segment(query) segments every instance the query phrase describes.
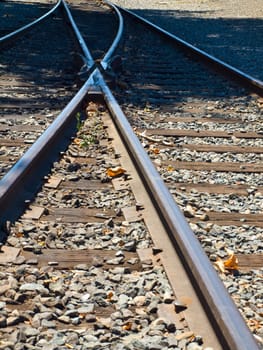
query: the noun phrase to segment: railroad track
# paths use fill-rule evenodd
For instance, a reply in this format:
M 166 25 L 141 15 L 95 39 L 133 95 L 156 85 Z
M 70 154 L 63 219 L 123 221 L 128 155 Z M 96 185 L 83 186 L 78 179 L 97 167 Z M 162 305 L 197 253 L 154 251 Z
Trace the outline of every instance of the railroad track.
M 238 287 L 233 276 L 222 274 L 222 278 L 235 301 L 240 301 L 240 294 L 244 293 L 243 283 L 248 279 L 255 279 L 254 288 L 246 288 L 247 294 L 258 295 L 259 285 L 256 281 L 261 280 L 262 256 L 261 240 L 262 232 L 262 183 L 260 175 L 262 171 L 262 97 L 254 94 L 232 81 L 226 81 L 223 75 L 218 75 L 215 70 L 208 70 L 200 61 L 195 64 L 185 56 L 196 57 L 196 49 L 174 53 L 178 46 L 163 49 L 162 63 L 158 58 L 159 43 L 156 38 L 151 42 L 150 36 L 146 38 L 137 34 L 144 30 L 127 19 L 126 61 L 122 80 L 128 82 L 125 94 L 116 90 L 118 100 L 143 145 L 174 197 L 211 260 L 218 264 L 218 260 L 227 259 L 230 250 L 237 255 L 242 276 L 246 276 Z M 252 304 L 248 303 L 244 308 L 240 307 L 253 330 L 258 329 L 261 315 L 256 313 Z M 255 79 L 253 87 L 261 84 Z M 232 68 L 227 65 L 228 76 Z M 259 297 L 256 304 L 262 304 Z M 147 41 L 147 52 L 144 45 Z
M 74 42 L 67 39 L 69 33 L 58 14 L 55 10 L 52 16 L 48 16 L 44 23 L 40 23 L 26 36 L 21 38 L 19 50 L 8 41 L 9 50 L 2 50 L 1 59 L 1 144 L 1 178 L 35 141 L 52 122 L 62 109 L 77 91 L 76 75 L 80 67 L 74 68 L 73 62 Z M 40 10 L 43 16 L 43 6 L 47 10 L 47 5 L 37 6 L 21 3 L 17 4 L 17 13 L 14 12 L 13 6 L 3 3 L 3 17 L 8 10 L 6 15 L 13 27 L 17 26 L 18 21 L 17 14 L 26 12 L 29 18 L 36 20 Z M 45 29 L 48 25 L 51 40 L 46 40 Z M 61 40 L 66 42 L 64 46 L 60 47 Z
M 21 38 L 21 49 L 17 50 L 17 45 L 11 46 L 9 50 L 4 50 L 1 57 L 1 116 L 2 120 L 1 131 L 3 136 L 1 140 L 1 178 L 5 174 L 39 136 L 50 124 L 64 107 L 72 98 L 82 84 L 82 74 L 86 72 L 89 63 L 83 60 L 78 47 L 77 39 L 68 40 L 70 30 L 62 19 L 62 12 L 60 8 L 54 11 L 35 27 L 26 36 Z M 107 24 L 105 18 L 115 26 L 108 8 L 103 22 L 99 21 L 97 11 L 86 23 L 86 18 L 78 16 L 79 24 L 80 28 L 88 27 L 93 29 L 89 38 L 91 50 L 96 42 L 96 50 L 91 51 L 97 59 L 105 49 L 103 45 L 111 42 L 114 32 L 109 34 L 102 44 L 94 39 L 95 34 L 94 15 L 100 24 L 99 29 Z M 10 11 L 14 8 L 3 3 L 3 17 L 10 19 L 10 29 L 15 27 L 19 22 L 16 16 L 18 12 L 26 11 L 26 19 L 31 18 L 36 21 L 40 11 L 43 16 L 43 8 L 47 10 L 48 4 L 35 6 L 31 3 L 26 4 L 17 3 L 17 13 Z M 94 13 L 99 7 L 94 5 L 90 4 L 90 12 Z M 51 40 L 46 40 L 46 30 L 47 26 Z M 74 15 L 78 15 L 78 6 Z M 7 45 L 5 40 L 0 45 Z M 84 10 L 82 16 L 87 16 Z M 61 41 L 65 43 L 61 48 Z M 4 21 L 3 28 L 7 27 Z M 29 50 L 33 54 L 28 54 Z
M 2 1 L 0 5 L 1 15 L 1 37 L 6 35 L 17 30 L 21 27 L 26 25 L 30 22 L 37 20 L 38 18 L 42 16 L 50 9 L 50 5 L 43 3 L 38 3 L 38 7 L 34 6 L 34 2 L 17 2 L 18 10 L 17 12 L 14 12 L 13 6 L 10 6 L 10 2 Z
M 115 3 L 125 7 L 129 7 L 132 11 L 156 24 L 210 54 L 228 63 L 258 79 L 263 79 L 262 70 L 260 69 L 263 43 L 261 34 L 262 30 L 262 7 L 258 0 L 250 4 L 250 8 L 239 6 L 239 2 L 231 2 L 231 5 L 224 1 L 219 3 L 208 2 L 200 4 L 197 0 L 190 4 L 186 1 L 182 1 L 174 3 L 168 3 L 153 1 L 147 6 L 144 2 L 139 0 L 135 3 L 130 3 L 124 0 L 116 0 Z M 253 11 L 253 5 L 257 10 Z M 252 62 L 251 55 L 253 56 Z
M 116 41 L 107 52 L 112 34 L 100 42 L 95 39 L 100 30 L 91 33 L 95 25 L 87 26 L 93 17 L 102 19 L 103 26 L 116 20 L 117 9 L 106 6 L 90 8 L 72 1 L 72 13 L 83 33 L 84 41 L 78 31 L 74 32 L 81 54 L 75 49 L 73 57 L 80 57 L 71 76 L 75 85 L 71 93 L 82 84 L 81 89 L 37 141 L 4 176 L 0 184 L 3 246 L 1 257 L 3 283 L 1 287 L 2 302 L 1 325 L 2 344 L 5 348 L 28 341 L 34 349 L 46 347 L 79 349 L 102 346 L 109 349 L 124 343 L 130 348 L 155 346 L 186 349 L 211 346 L 215 349 L 237 349 L 258 348 L 256 327 L 252 327 L 256 340 L 251 334 L 202 249 L 155 168 L 155 164 L 184 212 L 194 230 L 212 231 L 210 210 L 203 212 L 199 201 L 186 193 L 192 184 L 182 180 L 180 172 L 177 187 L 171 186 L 179 164 L 186 166 L 180 159 L 174 164 L 167 154 L 176 150 L 186 139 L 196 137 L 192 130 L 205 119 L 193 117 L 193 102 L 199 114 L 210 97 L 207 87 L 210 78 L 216 81 L 213 98 L 222 99 L 222 84 L 229 84 L 228 91 L 241 104 L 245 90 L 212 73 L 190 89 L 185 87 L 186 79 L 182 74 L 184 68 L 178 64 L 176 73 L 180 80 L 175 87 L 166 63 L 160 67 L 160 61 L 150 59 L 156 52 L 147 51 L 142 55 L 138 35 L 150 42 L 152 33 L 142 37 L 142 28 L 125 18 L 126 32 L 121 46 L 117 48 L 122 32 L 121 20 Z M 142 143 L 142 147 L 104 80 L 103 75 L 109 81 Z M 175 56 L 182 57 L 171 43 L 165 46 L 168 63 L 175 62 Z M 255 160 L 260 149 L 261 134 L 254 130 L 258 123 L 253 120 L 254 129 L 249 138 L 257 137 L 259 144 L 255 149 Z M 173 123 L 191 123 L 189 130 L 174 130 Z M 218 106 L 216 121 L 223 109 L 218 100 L 207 109 L 211 112 Z M 256 107 L 258 101 L 252 97 L 246 97 L 246 108 Z M 61 1 L 58 10 L 71 17 L 68 7 Z M 175 102 L 179 112 L 188 114 L 182 122 L 182 116 L 173 117 Z M 249 193 L 260 198 L 260 188 L 249 187 Z M 205 250 L 211 260 L 216 257 L 217 249 Z M 202 98 L 190 99 L 194 90 L 202 91 Z M 205 68 L 194 62 L 191 74 Z M 261 83 L 257 81 L 249 85 L 259 92 Z M 214 137 L 213 132 L 208 130 L 201 138 Z M 4 121 L 17 112 L 7 110 Z M 168 77 L 160 84 L 160 77 L 165 71 Z M 222 244 L 220 257 L 224 259 L 225 253 Z M 152 164 L 143 146 L 153 158 Z M 112 60 L 114 53 L 120 54 L 124 59 L 117 56 Z M 158 126 L 163 119 L 168 125 Z M 198 237 L 202 244 L 207 238 Z M 225 279 L 234 277 L 223 273 Z M 45 181 L 40 183 L 40 178 L 45 175 Z M 9 49 L 3 53 L 12 56 Z M 206 123 L 213 121 L 213 114 Z M 176 137 L 176 149 L 172 144 Z M 130 52 L 134 60 L 131 65 Z M 63 96 L 62 104 L 68 99 Z M 211 151 L 209 147 L 202 152 Z

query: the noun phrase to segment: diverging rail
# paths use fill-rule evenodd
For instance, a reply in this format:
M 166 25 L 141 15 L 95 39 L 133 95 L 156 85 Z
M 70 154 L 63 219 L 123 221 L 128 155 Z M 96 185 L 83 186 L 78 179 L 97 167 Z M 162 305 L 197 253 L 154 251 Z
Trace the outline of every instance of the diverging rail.
M 198 48 L 190 43 L 171 33 L 167 31 L 155 24 L 133 12 L 119 6 L 118 7 L 121 11 L 136 21 L 142 23 L 151 30 L 154 30 L 164 37 L 172 42 L 183 50 L 189 53 L 193 56 L 205 62 L 210 65 L 215 69 L 220 71 L 221 73 L 226 74 L 229 79 L 230 76 L 234 79 L 239 81 L 251 90 L 262 96 L 263 96 L 263 81 L 257 79 L 252 76 L 221 60 L 217 58 Z

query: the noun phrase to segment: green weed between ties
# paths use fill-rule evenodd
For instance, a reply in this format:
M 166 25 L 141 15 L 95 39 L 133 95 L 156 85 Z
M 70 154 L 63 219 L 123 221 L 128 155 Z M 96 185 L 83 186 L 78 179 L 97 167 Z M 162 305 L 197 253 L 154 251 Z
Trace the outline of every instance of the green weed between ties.
M 83 125 L 83 120 L 81 120 L 81 115 L 79 111 L 76 115 L 77 124 L 76 126 L 78 133 Z
M 96 132 L 90 135 L 86 135 L 83 133 L 81 133 L 81 129 L 82 129 L 84 125 L 84 121 L 82 120 L 81 119 L 81 114 L 79 111 L 76 115 L 77 125 L 76 124 L 77 132 L 79 133 L 78 137 L 80 140 L 80 147 L 87 148 L 89 145 L 94 144 L 97 142 L 97 134 L 98 126 L 95 124 L 94 126 L 94 131 Z

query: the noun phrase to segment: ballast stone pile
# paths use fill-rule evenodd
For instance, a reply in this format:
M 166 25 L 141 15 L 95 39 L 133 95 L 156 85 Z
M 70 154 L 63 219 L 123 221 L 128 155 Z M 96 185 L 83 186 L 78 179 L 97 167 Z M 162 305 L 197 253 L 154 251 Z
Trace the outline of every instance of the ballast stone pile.
M 263 195 L 261 191 L 256 191 L 257 187 L 262 186 L 262 179 L 258 174 L 240 173 L 225 173 L 217 172 L 170 169 L 161 165 L 162 161 L 177 160 L 193 162 L 207 160 L 208 153 L 199 152 L 195 154 L 189 150 L 174 149 L 162 147 L 156 153 L 149 151 L 149 155 L 158 168 L 161 175 L 167 184 L 177 203 L 187 218 L 199 218 L 199 223 L 190 223 L 191 228 L 196 235 L 210 260 L 213 264 L 219 258 L 226 260 L 228 256 L 228 250 L 232 250 L 236 254 L 262 254 L 263 250 L 262 237 L 262 228 L 250 225 L 244 221 L 241 226 L 228 226 L 212 224 L 204 218 L 210 212 L 234 212 L 248 214 L 261 214 L 263 209 Z M 263 287 L 263 268 L 248 271 L 241 271 L 237 274 L 219 274 L 223 282 L 259 343 L 263 345 L 263 321 L 262 317 Z M 186 194 L 183 182 L 196 184 L 203 183 L 226 185 L 247 184 L 248 188 L 248 196 L 244 196 L 217 194 L 210 194 L 193 190 Z M 176 114 L 158 112 L 158 117 L 163 121 L 159 123 L 152 123 L 152 111 L 144 111 L 144 119 L 136 118 L 136 127 L 144 129 L 171 127 L 166 121 Z M 251 131 L 250 119 L 257 118 L 259 110 L 253 107 L 243 114 L 245 132 Z M 261 163 L 262 155 L 254 155 L 255 159 L 244 154 L 236 154 L 229 161 L 237 161 Z M 186 129 L 190 127 L 200 129 L 200 126 L 193 123 L 173 122 L 172 127 Z M 227 142 L 219 138 L 215 140 L 217 145 L 224 145 L 243 144 L 240 140 L 229 138 Z M 218 157 L 224 156 L 227 160 L 226 153 L 221 155 L 209 153 L 208 159 L 212 162 L 219 161 Z M 159 136 L 155 137 L 161 145 L 169 144 L 170 138 Z M 184 137 L 177 140 L 178 146 L 193 142 L 190 138 Z M 263 147 L 263 142 L 261 138 L 256 141 L 251 141 L 251 146 Z M 147 145 L 147 138 L 140 137 L 146 150 L 150 150 L 152 141 Z M 221 129 L 229 131 L 229 125 L 220 124 Z M 204 144 L 209 141 L 203 138 Z
M 235 66 L 239 63 L 237 57 L 240 58 L 240 69 L 262 80 L 262 44 L 261 26 L 263 15 L 263 5 L 261 0 L 254 0 L 250 1 L 240 0 L 229 1 L 225 0 L 195 0 L 191 1 L 179 0 L 164 1 L 158 0 L 114 0 L 115 4 L 130 9 L 147 18 L 151 21 L 190 42 L 198 47 L 206 42 L 208 47 L 202 47 L 213 55 Z M 198 224 L 190 224 L 212 262 L 219 256 L 223 259 L 227 257 L 226 247 L 240 254 L 262 253 L 262 230 L 258 227 L 251 227 L 245 223 L 240 227 L 216 226 L 209 227 L 206 222 Z M 259 343 L 263 346 L 263 287 L 263 268 L 246 273 L 242 273 L 238 276 L 230 275 L 220 277 L 247 321 Z M 262 193 L 254 193 L 253 186 L 262 186 L 262 181 L 258 174 L 231 174 L 231 180 L 235 183 L 245 183 L 251 186 L 250 193 L 246 201 L 242 203 L 233 199 L 230 206 L 223 195 L 215 196 L 209 205 L 216 211 L 223 205 L 226 209 L 240 212 L 240 208 L 247 213 L 262 212 Z M 160 171 L 167 183 L 186 182 L 190 180 L 194 183 L 205 182 L 219 184 L 231 184 L 225 175 L 223 178 L 220 174 L 206 172 L 198 173 L 198 179 L 193 172 L 186 170 L 179 170 L 171 172 Z M 182 154 L 178 151 L 171 155 L 168 150 L 162 149 L 156 159 L 156 165 L 158 166 L 159 159 L 176 159 L 188 161 L 196 161 L 196 155 L 189 151 Z M 250 121 L 258 121 L 263 112 L 256 107 L 253 112 L 250 105 L 249 111 L 241 110 L 246 116 L 244 123 L 244 130 L 252 131 Z M 189 201 L 203 203 L 204 208 L 209 204 L 205 195 L 192 192 Z M 173 193 L 182 210 L 185 210 L 184 192 L 176 189 Z M 253 161 L 248 155 L 235 155 L 237 161 Z M 262 147 L 262 140 L 251 141 L 251 146 Z M 257 163 L 262 162 L 262 155 L 253 155 Z M 220 157 L 225 157 L 225 154 L 219 155 L 214 154 L 214 161 L 220 161 Z M 139 118 L 137 128 L 148 128 L 145 123 L 140 124 Z M 199 153 L 200 160 L 206 161 L 205 154 Z M 254 70 L 251 70 L 251 54 L 253 54 L 253 62 Z M 233 136 L 231 144 L 240 144 Z M 226 145 L 221 140 L 212 140 L 218 144 Z M 213 40 L 217 40 L 217 48 L 213 46 Z M 158 129 L 158 124 L 149 126 Z M 234 45 L 229 44 L 229 40 L 233 40 Z M 180 126 L 184 129 L 187 128 L 185 124 Z M 204 117 L 210 116 L 208 111 Z M 142 140 L 146 145 L 148 141 Z M 234 53 L 232 59 L 230 53 Z M 227 131 L 230 125 L 226 125 Z M 226 129 L 223 124 L 222 130 Z M 223 243 L 221 237 L 225 238 Z M 230 49 L 225 49 L 228 45 Z M 141 112 L 145 116 L 145 111 Z M 160 127 L 164 127 L 163 122 Z M 205 143 L 210 141 L 205 139 Z M 192 142 L 189 138 L 188 143 Z
M 139 248 L 151 248 L 153 244 L 143 220 L 134 224 L 124 221 L 114 223 L 107 219 L 102 223 L 78 223 L 68 224 L 60 222 L 33 221 L 22 217 L 10 227 L 6 245 L 11 249 L 22 249 L 34 257 L 28 259 L 24 254 L 17 257 L 14 262 L 0 263 L 0 350 L 65 350 L 69 349 L 80 350 L 90 349 L 95 350 L 203 350 L 202 338 L 189 331 L 185 320 L 178 324 L 157 316 L 156 310 L 161 305 L 172 305 L 175 299 L 163 267 L 146 260 L 142 262 L 142 269 L 133 273 L 132 266 L 138 262 L 137 258 L 128 260 L 128 267 L 120 267 L 119 263 L 127 252 L 134 252 Z M 66 181 L 76 181 L 83 178 L 98 180 L 103 178 L 114 151 L 110 148 L 105 148 L 102 156 L 99 141 L 86 149 L 79 148 L 73 142 L 60 161 L 55 163 L 52 173 Z M 117 209 L 136 204 L 131 189 L 116 193 L 108 189 L 79 193 L 70 193 L 66 190 L 58 189 L 48 189 L 44 186 L 35 198 L 34 204 L 42 208 L 96 206 L 100 208 L 113 207 Z M 116 250 L 110 261 L 98 258 L 88 265 L 82 263 L 68 269 L 59 269 L 56 261 L 50 261 L 42 266 L 37 263 L 46 248 L 55 249 L 105 249 Z M 81 151 L 86 156 L 95 157 L 97 152 L 102 158 L 87 169 L 71 159 L 80 156 Z M 95 126 L 98 138 L 105 133 L 98 116 L 95 124 L 93 118 L 87 119 L 85 126 L 91 135 Z M 104 268 L 103 263 L 112 265 L 109 269 Z
M 103 271 L 95 265 L 90 267 L 82 263 L 69 271 L 59 270 L 52 266 L 36 267 L 37 259 L 26 260 L 19 256 L 14 265 L 9 263 L 4 272 L 0 272 L 1 283 L 0 290 L 1 297 L 0 308 L 0 332 L 1 336 L 0 349 L 6 350 L 39 349 L 51 350 L 74 349 L 78 350 L 91 349 L 133 350 L 142 349 L 149 349 L 200 350 L 204 348 L 195 341 L 187 345 L 188 338 L 184 338 L 183 331 L 181 340 L 175 338 L 175 325 L 155 316 L 156 311 L 159 303 L 171 303 L 173 299 L 171 290 L 162 267 L 158 266 L 148 269 L 137 275 L 132 274 L 128 268 L 113 267 L 107 271 Z M 103 316 L 98 316 L 93 313 L 97 307 L 103 310 Z M 114 305 L 115 311 L 108 316 L 104 313 Z M 26 306 L 21 310 L 18 305 L 26 299 Z M 116 254 L 116 260 L 123 255 L 119 250 Z M 179 329 L 176 334 L 181 334 Z M 85 325 L 80 327 L 84 321 Z

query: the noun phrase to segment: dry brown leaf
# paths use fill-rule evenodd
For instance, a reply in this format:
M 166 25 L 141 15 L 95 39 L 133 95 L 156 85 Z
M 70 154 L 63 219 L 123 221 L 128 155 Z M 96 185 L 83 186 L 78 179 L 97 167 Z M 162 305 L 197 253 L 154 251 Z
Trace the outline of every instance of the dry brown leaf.
M 107 228 L 103 228 L 105 229 L 102 229 L 102 233 L 105 235 L 107 235 L 111 233 L 112 231 Z
M 15 236 L 18 238 L 20 238 L 24 236 L 24 233 L 22 232 L 19 232 L 15 233 Z
M 254 319 L 251 319 L 246 322 L 248 322 L 248 326 L 254 330 L 257 330 L 261 328 L 261 324 L 258 320 Z
M 74 138 L 73 143 L 74 143 L 79 146 L 80 146 L 80 145 L 82 141 L 82 139 L 78 138 Z
M 167 171 L 173 171 L 174 169 L 174 167 L 170 165 L 167 166 Z
M 226 272 L 223 260 L 221 258 L 217 258 L 216 262 L 214 264 L 219 271 L 219 272 L 224 273 Z
M 45 279 L 44 282 L 43 280 L 44 284 L 54 283 L 58 281 L 59 279 L 59 277 L 58 276 L 54 276 L 49 279 Z
M 152 150 L 151 148 L 151 152 L 155 154 L 159 154 L 160 152 L 161 151 L 157 148 L 153 148 Z
M 238 260 L 233 251 L 227 250 L 229 257 L 228 259 L 224 261 L 221 258 L 217 258 L 217 260 L 214 264 L 220 272 L 225 273 L 227 269 L 228 270 L 232 271 L 237 270 L 238 270 Z
M 107 301 L 110 302 L 111 302 L 112 298 L 113 298 L 114 294 L 111 290 L 107 295 Z
M 127 331 L 131 330 L 132 326 L 132 324 L 133 323 L 129 322 L 122 327 L 124 329 L 122 330 L 127 330 Z
M 112 168 L 108 168 L 107 171 L 107 175 L 110 177 L 115 177 L 123 174 L 127 171 L 121 167 L 117 166 L 119 167 Z
M 225 262 L 224 260 L 224 265 L 227 270 L 238 270 L 238 260 L 234 253 L 235 252 L 230 252 L 229 257 Z

